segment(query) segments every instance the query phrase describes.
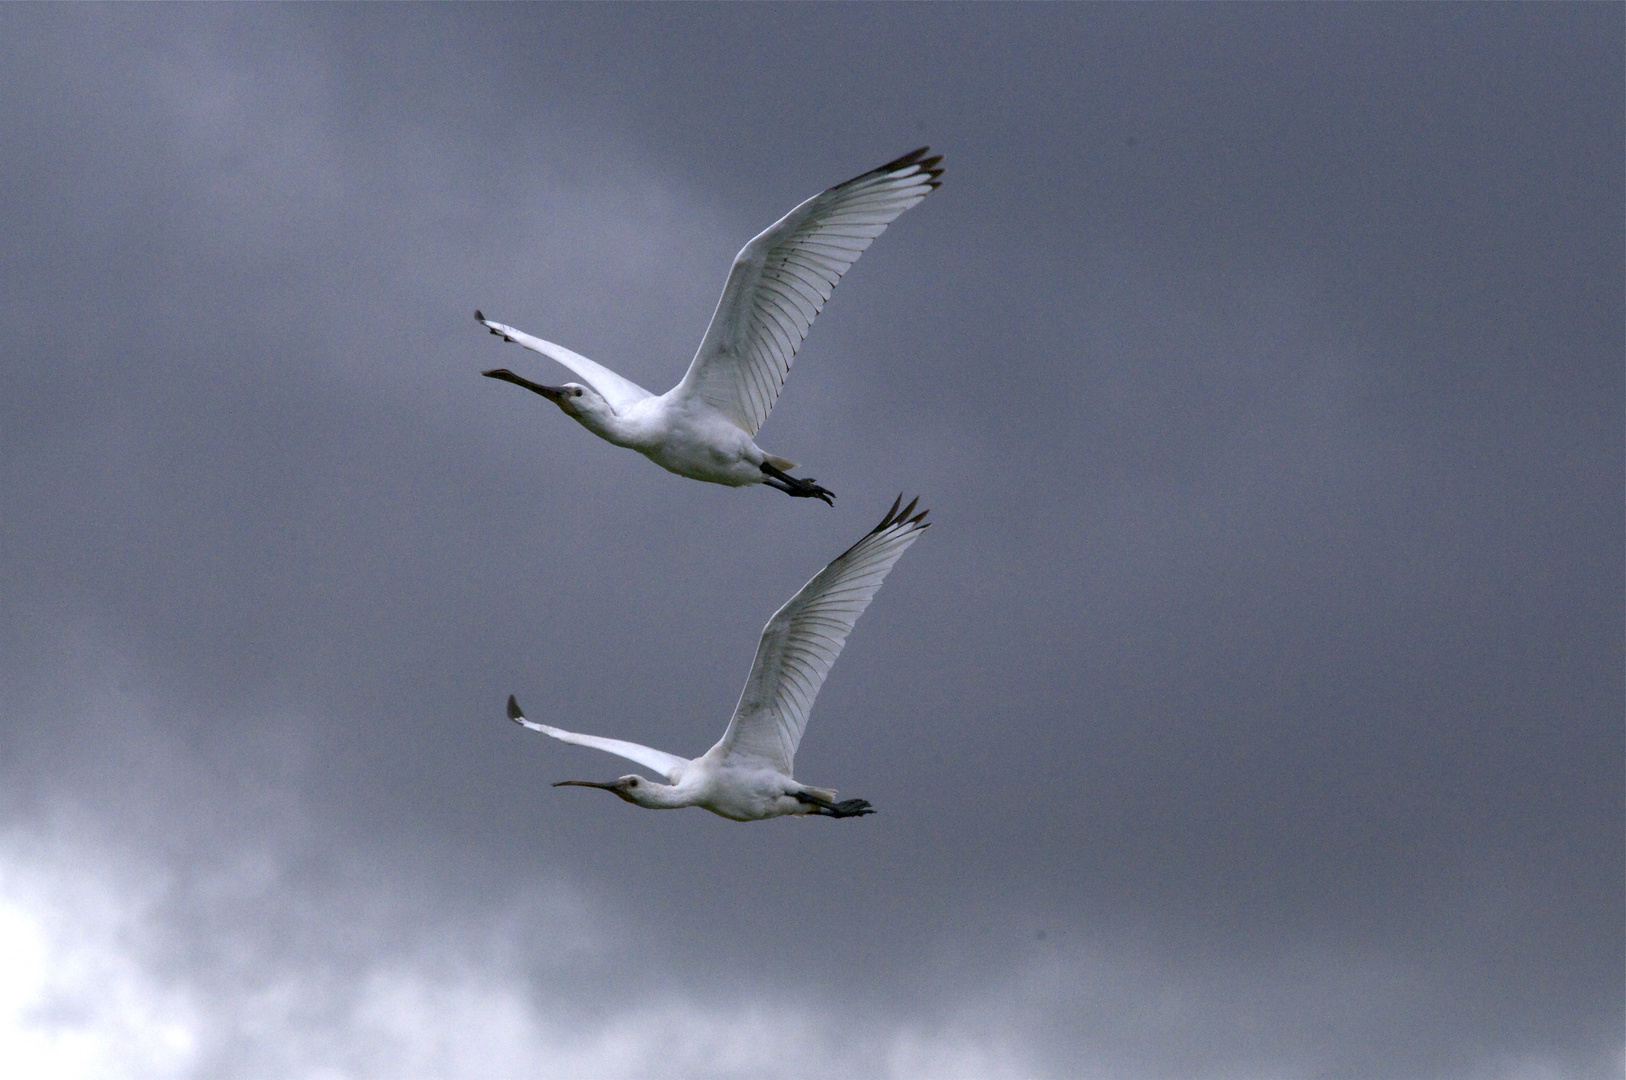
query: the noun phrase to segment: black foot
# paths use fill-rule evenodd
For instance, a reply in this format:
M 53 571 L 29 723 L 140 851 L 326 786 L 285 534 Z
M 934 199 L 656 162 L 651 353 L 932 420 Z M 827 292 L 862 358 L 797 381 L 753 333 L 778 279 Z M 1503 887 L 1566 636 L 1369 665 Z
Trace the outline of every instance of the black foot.
M 869 802 L 862 799 L 850 799 L 837 803 L 833 803 L 809 792 L 798 792 L 794 796 L 798 801 L 814 807 L 810 814 L 835 818 L 856 817 L 876 813 Z
M 818 498 L 833 506 L 834 493 L 814 482 L 813 478 L 800 478 L 794 477 L 765 462 L 758 467 L 769 478 L 766 483 L 794 497 Z
M 862 816 L 875 813 L 869 802 L 862 799 L 850 799 L 836 804 L 830 811 L 830 815 L 837 818 Z

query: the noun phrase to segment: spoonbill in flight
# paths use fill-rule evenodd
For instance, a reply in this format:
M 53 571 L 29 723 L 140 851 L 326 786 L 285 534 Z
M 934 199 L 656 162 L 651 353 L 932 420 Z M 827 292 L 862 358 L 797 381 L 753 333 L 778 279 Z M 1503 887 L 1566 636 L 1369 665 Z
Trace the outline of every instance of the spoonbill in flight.
M 553 785 L 603 788 L 638 806 L 655 809 L 697 806 L 732 820 L 749 821 L 785 815 L 860 816 L 874 812 L 862 798 L 835 802 L 837 791 L 805 785 L 793 779 L 793 758 L 818 692 L 852 629 L 901 555 L 927 527 L 925 510 L 915 514 L 916 499 L 900 511 L 901 495 L 877 527 L 828 565 L 775 613 L 764 629 L 742 696 L 722 738 L 701 757 L 691 760 L 627 741 L 566 731 L 526 719 L 514 696 L 508 699 L 508 716 L 520 725 L 569 743 L 595 748 L 629 759 L 664 776 L 667 784 L 628 774 L 612 782 L 564 781 Z
M 806 200 L 748 243 L 736 256 L 713 318 L 682 381 L 658 397 L 631 381 L 570 350 L 474 313 L 477 320 L 493 333 L 551 358 L 584 380 L 556 386 L 541 385 L 502 367 L 482 374 L 519 385 L 549 399 L 588 430 L 613 444 L 637 450 L 668 471 L 698 480 L 732 486 L 766 483 L 796 497 L 817 497 L 830 504 L 834 494 L 809 478 L 789 476 L 796 463 L 764 452 L 753 439 L 773 407 L 801 343 L 841 277 L 892 221 L 940 185 L 940 158 L 924 147 Z

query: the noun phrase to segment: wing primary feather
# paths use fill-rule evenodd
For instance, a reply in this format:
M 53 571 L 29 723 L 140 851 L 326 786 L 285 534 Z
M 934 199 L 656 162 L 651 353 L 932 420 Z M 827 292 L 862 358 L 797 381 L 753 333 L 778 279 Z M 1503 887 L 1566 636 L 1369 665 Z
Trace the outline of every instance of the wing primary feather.
M 937 186 L 936 178 L 944 171 L 939 167 L 943 155 L 925 157 L 930 151 L 930 146 L 923 146 L 848 182 L 855 183 L 889 173 L 899 172 L 912 165 L 928 177 L 933 186 Z
M 653 395 L 641 386 L 596 362 L 555 343 L 529 335 L 510 326 L 487 319 L 478 309 L 475 317 L 492 332 L 507 342 L 512 342 L 548 357 L 571 371 L 605 397 L 613 409 L 619 412 Z
M 923 147 L 808 198 L 750 241 L 736 256 L 709 327 L 684 378 L 673 391 L 680 398 L 692 397 L 717 410 L 753 437 L 772 409 L 799 347 L 842 276 L 895 219 L 939 186 L 942 157 Z
M 751 671 L 730 724 L 719 744 L 725 754 L 759 758 L 790 776 L 794 754 L 819 691 L 857 621 L 898 559 L 928 525 L 926 509 L 915 514 L 918 497 L 903 505 L 901 492 L 878 525 L 824 568 L 776 612 L 764 627 Z
M 664 775 L 672 782 L 677 782 L 689 764 L 690 760 L 652 748 L 622 740 L 571 732 L 532 721 L 525 717 L 515 696 L 511 695 L 507 704 L 507 712 L 510 719 L 527 729 L 541 733 L 564 742 L 599 750 L 627 759 Z

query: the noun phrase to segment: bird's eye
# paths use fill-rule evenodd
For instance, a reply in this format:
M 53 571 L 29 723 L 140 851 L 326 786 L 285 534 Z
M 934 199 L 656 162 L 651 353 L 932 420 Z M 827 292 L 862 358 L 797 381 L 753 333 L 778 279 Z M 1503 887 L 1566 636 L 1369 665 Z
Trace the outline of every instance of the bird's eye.
M 575 388 L 573 392 L 574 396 L 578 398 L 582 396 L 583 390 L 579 388 Z
M 638 786 L 639 782 L 638 778 L 634 777 L 634 778 L 629 779 L 629 787 L 634 787 Z

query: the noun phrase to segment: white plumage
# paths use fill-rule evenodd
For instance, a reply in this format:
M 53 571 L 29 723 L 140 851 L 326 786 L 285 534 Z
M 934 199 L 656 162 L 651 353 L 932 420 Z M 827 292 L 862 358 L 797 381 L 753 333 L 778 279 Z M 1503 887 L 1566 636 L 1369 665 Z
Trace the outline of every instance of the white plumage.
M 831 500 L 833 494 L 810 479 L 787 475 L 796 464 L 762 451 L 753 439 L 773 408 L 800 345 L 840 279 L 890 223 L 939 185 L 940 160 L 924 147 L 806 200 L 748 243 L 736 257 L 713 318 L 683 380 L 659 397 L 612 371 L 568 349 L 491 320 L 478 311 L 475 317 L 493 333 L 550 357 L 584 381 L 546 387 L 503 369 L 485 371 L 486 376 L 518 384 L 552 400 L 568 415 L 607 441 L 636 450 L 671 472 L 699 480 L 733 486 L 767 483 L 794 496 Z
M 560 740 L 622 756 L 666 777 L 665 785 L 631 774 L 613 782 L 565 781 L 555 785 L 599 787 L 646 808 L 700 807 L 736 821 L 788 815 L 860 816 L 873 812 L 865 799 L 834 801 L 836 791 L 808 786 L 793 780 L 793 760 L 818 692 L 857 621 L 898 559 L 928 526 L 925 510 L 914 514 L 916 499 L 900 510 L 901 496 L 876 528 L 824 568 L 774 614 L 765 627 L 739 703 L 722 738 L 702 756 L 692 760 L 622 740 L 565 731 L 526 719 L 513 696 L 508 701 L 508 715 L 518 724 Z

